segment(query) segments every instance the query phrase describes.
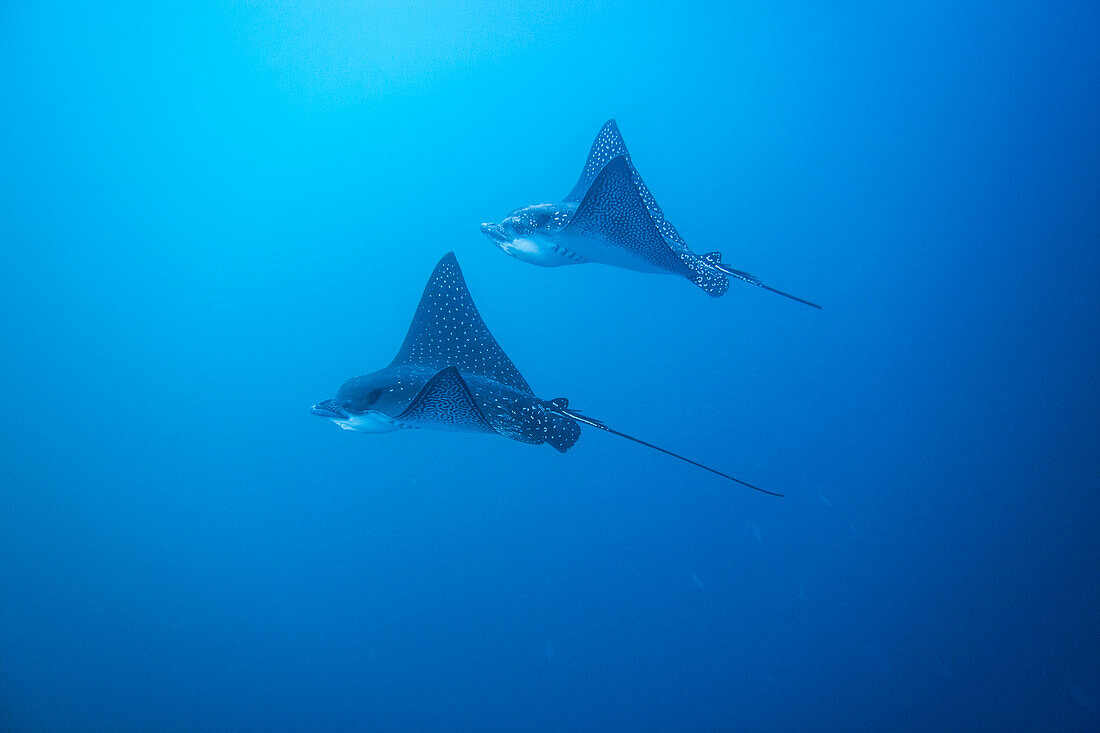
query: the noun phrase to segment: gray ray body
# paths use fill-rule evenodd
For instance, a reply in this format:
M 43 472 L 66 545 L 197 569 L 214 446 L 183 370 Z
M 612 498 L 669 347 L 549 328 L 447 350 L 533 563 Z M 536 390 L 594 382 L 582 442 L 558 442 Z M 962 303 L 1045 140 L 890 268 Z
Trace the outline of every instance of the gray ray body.
M 538 398 L 485 326 L 470 295 L 454 255 L 449 253 L 438 263 L 428 283 L 400 351 L 387 368 L 346 381 L 335 398 L 314 405 L 313 412 L 348 430 L 367 433 L 387 432 L 403 429 L 426 429 L 497 434 L 526 443 L 547 443 L 563 453 L 579 439 L 580 429 L 575 421 L 549 411 L 547 402 Z
M 721 253 L 713 252 L 702 255 L 693 252 L 664 214 L 635 168 L 614 119 L 604 125 L 593 144 L 579 180 L 563 202 L 530 205 L 515 210 L 501 222 L 481 224 L 482 232 L 507 254 L 533 264 L 549 267 L 595 262 L 648 273 L 666 273 L 685 277 L 714 298 L 728 291 L 728 277 L 740 279 L 814 307 L 818 306 L 765 285 L 752 275 L 721 264 Z

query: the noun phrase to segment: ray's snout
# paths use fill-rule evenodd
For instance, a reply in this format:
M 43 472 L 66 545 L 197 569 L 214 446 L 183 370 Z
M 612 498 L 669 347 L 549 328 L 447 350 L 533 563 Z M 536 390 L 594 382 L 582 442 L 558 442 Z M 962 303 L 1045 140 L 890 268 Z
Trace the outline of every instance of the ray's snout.
M 328 399 L 314 405 L 311 409 L 311 414 L 320 417 L 328 419 L 345 419 L 347 414 L 334 400 Z
M 480 224 L 481 232 L 497 243 L 508 242 L 508 238 L 504 232 L 503 226 L 499 224 L 487 223 Z

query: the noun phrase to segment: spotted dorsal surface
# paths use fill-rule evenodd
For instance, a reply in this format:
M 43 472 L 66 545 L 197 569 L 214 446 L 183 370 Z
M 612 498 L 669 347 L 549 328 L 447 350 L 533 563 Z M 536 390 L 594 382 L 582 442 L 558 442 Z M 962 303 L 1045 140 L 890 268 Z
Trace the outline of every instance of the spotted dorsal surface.
M 455 367 L 448 367 L 435 375 L 427 382 L 404 411 L 396 417 L 399 422 L 415 426 L 426 425 L 435 429 L 466 432 L 479 432 L 492 433 L 497 432 L 482 413 L 469 388 Z
M 470 378 L 467 383 L 482 414 L 498 433 L 513 440 L 531 444 L 547 443 L 563 454 L 580 439 L 580 427 L 574 420 L 563 417 L 547 409 L 547 403 L 534 395 L 517 392 L 477 378 Z
M 438 263 L 425 289 L 404 342 L 391 366 L 418 366 L 440 371 L 448 367 L 456 367 L 463 376 L 476 375 L 531 395 L 531 388 L 488 330 L 471 297 L 454 254 L 449 252 Z
M 577 236 L 605 241 L 608 245 L 623 249 L 630 255 L 665 271 L 690 276 L 692 271 L 684 262 L 681 254 L 672 248 L 655 225 L 633 183 L 631 168 L 626 156 L 619 156 L 607 163 L 589 187 L 566 228 L 567 233 Z
M 607 164 L 619 157 L 624 157 L 631 174 L 631 182 L 638 196 L 642 201 L 654 225 L 663 237 L 667 238 L 673 249 L 689 251 L 686 244 L 673 225 L 665 219 L 663 212 L 634 166 L 631 157 L 615 121 L 611 119 L 603 126 L 592 145 L 581 176 L 565 201 L 578 203 L 582 201 L 594 181 Z
M 580 437 L 580 428 L 574 421 L 552 413 L 536 395 L 489 331 L 476 308 L 454 254 L 449 252 L 438 263 L 426 287 L 402 347 L 387 371 L 399 384 L 416 385 L 420 388 L 407 404 L 402 404 L 398 420 L 412 427 L 496 433 L 517 441 L 534 444 L 547 443 L 560 452 L 568 450 Z
M 584 198 L 592 183 L 607 164 L 612 160 L 618 157 L 625 157 L 629 163 L 630 158 L 627 149 L 614 119 L 607 122 L 600 131 L 593 143 L 580 178 L 570 193 L 564 200 L 568 202 L 578 203 Z

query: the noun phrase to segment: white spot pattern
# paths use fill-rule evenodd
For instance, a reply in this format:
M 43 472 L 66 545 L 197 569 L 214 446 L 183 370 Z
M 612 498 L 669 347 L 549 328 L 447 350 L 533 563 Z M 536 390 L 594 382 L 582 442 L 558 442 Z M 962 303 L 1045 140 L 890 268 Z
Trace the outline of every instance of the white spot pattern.
M 493 337 L 479 314 L 467 288 L 454 253 L 448 253 L 437 265 L 425 289 L 405 340 L 391 366 L 414 365 L 440 370 L 453 365 L 463 374 L 481 376 L 530 394 L 530 387 Z
M 631 157 L 614 119 L 607 122 L 598 134 L 591 148 L 580 178 L 574 188 L 565 200 L 578 202 L 582 200 L 595 179 L 608 163 L 618 157 L 624 157 L 631 173 L 632 182 L 654 224 L 663 236 L 670 240 L 675 249 L 687 249 L 687 245 L 672 224 L 666 220 L 661 209 L 652 195 L 632 162 Z
M 677 274 L 690 275 L 684 262 L 655 227 L 631 182 L 629 162 L 621 155 L 609 162 L 593 182 L 573 217 L 567 230 L 577 235 L 601 240 L 623 249 L 658 268 Z
M 689 271 L 688 278 L 711 296 L 717 297 L 728 291 L 728 281 L 725 275 L 708 265 L 705 260 L 691 250 L 675 228 L 664 216 L 663 212 L 635 167 L 614 118 L 607 122 L 598 134 L 592 146 L 580 178 L 566 200 L 580 202 L 606 166 L 617 157 L 623 157 L 629 170 L 634 190 L 644 206 L 650 220 L 670 249 L 677 254 L 683 264 Z M 682 268 L 664 267 L 673 272 L 683 274 Z
M 574 421 L 559 416 L 546 409 L 488 330 L 476 308 L 453 253 L 448 253 L 438 264 L 426 287 L 404 343 L 388 370 L 397 377 L 397 392 L 405 392 L 411 385 L 424 385 L 399 417 L 402 427 L 428 427 L 447 430 L 480 430 L 484 422 L 501 435 L 518 441 L 535 444 L 547 443 L 563 453 L 580 438 L 580 428 Z

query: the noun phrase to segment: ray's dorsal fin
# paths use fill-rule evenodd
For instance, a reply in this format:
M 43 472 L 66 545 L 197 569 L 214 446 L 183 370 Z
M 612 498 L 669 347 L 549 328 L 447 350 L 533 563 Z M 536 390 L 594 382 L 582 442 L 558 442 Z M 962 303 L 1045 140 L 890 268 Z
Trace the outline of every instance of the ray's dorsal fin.
M 629 155 L 615 120 L 611 118 L 601 129 L 592 145 L 580 178 L 570 193 L 564 200 L 570 202 L 580 202 L 584 197 L 592 183 L 609 161 L 621 156 L 629 159 Z
M 565 229 L 579 235 L 600 238 L 664 269 L 673 272 L 690 273 L 679 253 L 671 247 L 655 225 L 633 182 L 633 171 L 626 156 L 619 156 L 607 163 L 593 182 Z
M 441 370 L 428 381 L 405 410 L 396 418 L 403 421 L 425 423 L 445 426 L 452 430 L 474 432 L 496 432 L 479 408 L 468 386 L 456 368 L 452 366 Z
M 531 393 L 530 387 L 487 328 L 471 297 L 454 254 L 449 252 L 439 261 L 425 289 L 405 339 L 391 366 L 421 366 L 439 370 L 454 366 L 462 373 L 484 377 L 526 393 Z

